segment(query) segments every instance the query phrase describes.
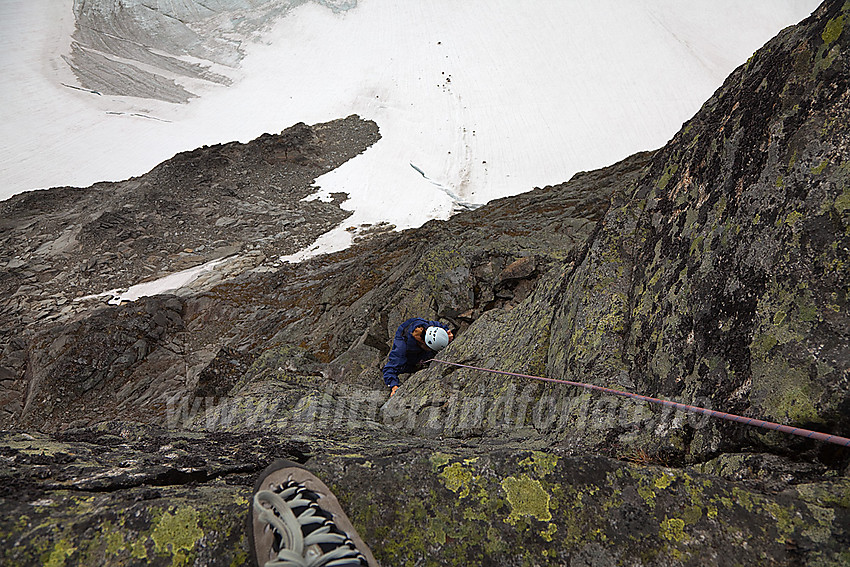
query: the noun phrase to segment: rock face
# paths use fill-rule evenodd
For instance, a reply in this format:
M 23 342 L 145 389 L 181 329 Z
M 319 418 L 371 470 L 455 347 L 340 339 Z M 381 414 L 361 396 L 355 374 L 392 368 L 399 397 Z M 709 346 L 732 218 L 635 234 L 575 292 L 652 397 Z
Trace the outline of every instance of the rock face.
M 21 410 L 23 392 L 33 380 L 24 379 L 29 357 L 27 346 L 35 334 L 53 324 L 65 324 L 91 308 L 92 301 L 80 301 L 86 296 L 159 278 L 166 274 L 237 254 L 228 260 L 229 269 L 241 271 L 273 264 L 279 256 L 296 252 L 351 214 L 338 206 L 345 196 L 337 194 L 333 202 L 301 200 L 315 192 L 312 181 L 365 150 L 380 138 L 376 124 L 354 116 L 311 127 L 300 123 L 277 135 L 265 135 L 247 144 L 229 143 L 181 153 L 145 175 L 118 183 L 102 183 L 85 189 L 63 188 L 25 193 L 0 203 L 0 326 L 0 423 L 9 423 L 12 414 Z M 76 326 L 68 326 L 57 344 L 55 330 L 47 332 L 52 351 L 48 356 L 52 363 L 74 340 Z M 166 380 L 186 374 L 184 359 Z M 126 337 L 131 344 L 147 338 L 135 330 Z M 191 364 L 207 364 L 212 355 L 199 351 L 200 360 Z M 84 357 L 79 363 L 96 369 L 101 364 Z M 40 372 L 41 359 L 37 355 L 29 374 Z M 101 355 L 118 359 L 126 353 L 116 351 Z M 145 356 L 123 366 L 129 368 Z
M 547 371 L 550 376 L 592 379 L 600 383 L 622 380 L 641 391 L 705 403 L 724 410 L 834 432 L 850 432 L 850 390 L 847 385 L 850 271 L 845 267 L 850 246 L 848 229 L 847 140 L 850 108 L 848 37 L 842 30 L 849 4 L 829 1 L 799 27 L 786 30 L 736 72 L 669 144 L 654 156 L 647 175 L 612 205 L 585 257 L 568 282 L 565 293 L 577 300 L 559 305 L 551 327 L 563 340 L 548 352 Z M 802 447 L 736 427 L 712 424 L 687 437 L 688 433 L 655 436 L 659 447 L 676 445 L 693 460 L 753 445 L 799 451 Z
M 28 330 L 6 347 L 16 368 L 25 367 L 18 403 L 8 403 L 0 466 L 5 488 L 0 535 L 4 564 L 240 564 L 248 555 L 242 524 L 253 478 L 280 455 L 305 463 L 331 486 L 379 561 L 386 565 L 847 565 L 850 561 L 850 450 L 734 424 L 696 418 L 578 389 L 437 364 L 407 377 L 389 402 L 379 371 L 397 324 L 413 315 L 444 320 L 458 329 L 458 337 L 439 357 L 451 362 L 592 383 L 850 437 L 848 287 L 850 70 L 849 2 L 827 0 L 808 20 L 784 31 L 738 69 L 667 146 L 603 169 L 401 233 L 379 234 L 345 251 L 277 269 L 248 272 L 195 295 L 157 297 L 122 306 L 103 308 Z M 180 158 L 148 174 L 171 180 Z M 209 163 L 185 169 L 204 178 Z

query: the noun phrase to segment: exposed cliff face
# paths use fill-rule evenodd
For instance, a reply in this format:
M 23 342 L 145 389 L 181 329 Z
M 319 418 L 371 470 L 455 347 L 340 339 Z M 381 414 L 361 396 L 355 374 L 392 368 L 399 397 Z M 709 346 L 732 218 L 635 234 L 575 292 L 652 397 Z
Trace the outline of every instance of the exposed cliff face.
M 308 374 L 327 374 L 331 382 L 358 383 L 376 392 L 384 389 L 378 370 L 398 323 L 413 315 L 447 319 L 463 330 L 484 311 L 509 309 L 527 298 L 539 277 L 581 243 L 604 212 L 613 183 L 636 172 L 649 156 L 641 155 L 600 172 L 581 175 L 567 185 L 545 188 L 456 217 L 449 223 L 430 223 L 419 230 L 381 237 L 351 250 L 273 271 L 250 273 L 195 296 L 160 301 L 154 298 L 93 313 L 77 321 L 54 326 L 33 336 L 28 366 L 26 407 L 15 419 L 32 427 L 58 429 L 80 420 L 124 417 L 163 420 L 167 400 L 175 396 L 188 398 L 225 395 L 249 371 L 255 359 L 261 366 L 269 353 L 298 347 L 326 365 Z M 90 399 L 93 390 L 63 397 L 58 407 L 46 401 L 65 389 L 65 376 L 82 374 L 93 384 L 124 384 L 107 403 L 101 398 L 93 401 L 100 410 L 93 414 Z M 554 219 L 549 207 L 566 209 Z
M 848 120 L 850 104 L 848 47 L 850 36 L 842 31 L 850 4 L 829 1 L 800 26 L 786 30 L 737 71 L 668 145 L 654 156 L 647 174 L 612 206 L 565 291 L 566 298 L 552 324 L 564 341 L 549 353 L 547 369 L 552 376 L 591 378 L 601 383 L 625 379 L 640 391 L 669 396 L 780 422 L 844 432 L 850 430 L 847 373 L 850 362 L 848 346 L 848 224 Z M 787 441 L 718 423 L 678 440 L 692 458 L 754 444 L 787 447 Z
M 103 310 L 42 330 L 22 346 L 29 361 L 25 404 L 11 418 L 31 432 L 5 433 L 1 474 L 7 485 L 2 534 L 7 562 L 55 561 L 95 564 L 228 564 L 245 559 L 240 526 L 252 476 L 279 455 L 307 462 L 334 490 L 383 564 L 548 565 L 845 565 L 850 534 L 850 453 L 837 447 L 659 410 L 569 388 L 437 365 L 409 376 L 389 403 L 378 371 L 397 324 L 412 315 L 444 319 L 461 331 L 441 356 L 450 361 L 615 387 L 848 436 L 850 429 L 847 255 L 850 244 L 848 117 L 850 113 L 850 37 L 844 30 L 850 2 L 827 1 L 806 21 L 783 32 L 737 71 L 665 148 L 618 164 L 404 233 L 379 235 L 346 251 L 271 271 L 248 273 L 191 297 L 162 297 Z
M 366 149 L 379 139 L 377 124 L 353 116 L 312 127 L 299 123 L 276 135 L 265 135 L 249 143 L 221 144 L 181 153 L 141 177 L 115 183 L 102 183 L 85 189 L 63 188 L 21 194 L 0 204 L 0 366 L 0 423 L 10 424 L 22 410 L 27 390 L 35 396 L 38 384 L 55 397 L 54 385 L 43 377 L 56 371 L 66 377 L 65 358 L 72 357 L 85 374 L 115 376 L 147 400 L 142 384 L 155 384 L 154 391 L 171 392 L 182 386 L 188 368 L 205 367 L 214 354 L 200 347 L 187 353 L 180 344 L 170 344 L 170 352 L 186 354 L 174 366 L 166 358 L 151 372 L 152 343 L 147 322 L 134 321 L 133 316 L 155 312 L 140 306 L 125 307 L 122 312 L 87 318 L 100 301 L 84 299 L 89 295 L 122 288 L 211 261 L 226 259 L 213 278 L 276 264 L 278 256 L 293 253 L 351 214 L 338 207 L 345 195 L 335 195 L 333 202 L 303 199 L 314 192 L 313 181 Z M 117 320 L 123 322 L 107 346 L 94 339 L 97 329 L 112 327 Z M 162 345 L 181 338 L 164 332 L 165 324 L 155 337 Z M 133 395 L 120 403 L 135 405 Z M 97 351 L 98 357 L 80 354 L 86 352 Z M 180 304 L 170 317 L 183 311 Z
M 729 78 L 725 84 L 668 145 L 654 155 L 638 182 L 619 185 L 609 210 L 576 263 L 537 288 L 534 300 L 471 331 L 446 354 L 484 367 L 497 362 L 502 369 L 617 387 L 757 417 L 835 432 L 848 432 L 848 279 L 847 144 L 848 85 L 847 34 L 841 32 L 848 4 L 826 3 L 811 19 L 782 33 Z M 721 452 L 755 446 L 795 452 L 813 447 L 721 422 L 694 428 L 679 423 L 670 428 L 647 409 L 587 434 L 584 420 L 562 420 L 546 429 L 566 445 L 628 454 L 639 448 L 664 460 L 702 460 Z M 575 417 L 587 411 L 587 398 L 561 386 L 535 387 L 529 395 Z M 460 397 L 501 390 L 506 380 L 453 370 Z M 434 376 L 450 372 L 445 369 L 417 378 L 419 387 L 427 387 Z

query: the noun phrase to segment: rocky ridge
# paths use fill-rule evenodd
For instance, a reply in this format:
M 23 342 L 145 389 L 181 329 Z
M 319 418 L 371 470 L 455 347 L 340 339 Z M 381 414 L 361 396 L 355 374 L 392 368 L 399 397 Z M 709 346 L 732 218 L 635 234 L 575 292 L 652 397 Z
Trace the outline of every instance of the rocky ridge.
M 828 0 L 802 24 L 785 30 L 739 68 L 666 147 L 593 172 L 406 232 L 380 235 L 339 253 L 262 272 L 248 272 L 194 295 L 157 297 L 86 313 L 29 331 L 20 345 L 27 363 L 20 404 L 8 411 L 2 447 L 4 561 L 10 564 L 240 564 L 248 555 L 241 524 L 254 475 L 279 455 L 307 463 L 332 487 L 383 565 L 846 565 L 850 560 L 850 453 L 839 447 L 682 415 L 569 388 L 437 365 L 408 377 L 389 403 L 378 372 L 396 324 L 411 315 L 439 318 L 459 329 L 458 338 L 440 355 L 449 361 L 599 384 L 848 436 L 847 254 L 850 247 L 846 138 L 850 100 L 850 38 L 844 29 L 850 2 Z
M 3 293 L 0 302 L 0 394 L 5 408 L 14 407 L 28 359 L 26 345 L 32 332 L 58 322 L 68 322 L 112 296 L 85 298 L 113 289 L 121 289 L 215 260 L 224 262 L 192 288 L 209 287 L 226 276 L 275 265 L 279 257 L 299 250 L 351 214 L 338 207 L 346 195 L 335 195 L 332 203 L 309 198 L 316 190 L 312 181 L 360 153 L 380 138 L 376 124 L 353 117 L 315 125 L 296 124 L 278 135 L 265 135 L 249 143 L 221 144 L 181 153 L 142 176 L 118 183 L 101 183 L 85 189 L 61 188 L 23 193 L 0 204 L 0 289 Z M 393 227 L 367 227 L 374 231 Z

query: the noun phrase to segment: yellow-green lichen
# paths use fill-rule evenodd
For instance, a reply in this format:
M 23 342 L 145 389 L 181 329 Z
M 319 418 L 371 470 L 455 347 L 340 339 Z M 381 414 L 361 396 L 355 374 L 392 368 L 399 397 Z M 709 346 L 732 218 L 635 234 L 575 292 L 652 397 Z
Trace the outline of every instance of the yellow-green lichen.
M 816 175 L 820 175 L 824 171 L 826 167 L 829 163 L 829 160 L 824 159 L 819 165 L 813 168 L 812 168 L 811 172 Z
M 665 519 L 660 523 L 659 536 L 670 541 L 679 542 L 683 541 L 687 535 L 684 532 L 685 522 L 683 519 L 677 518 L 669 518 L 665 515 Z
M 792 423 L 822 422 L 823 418 L 819 415 L 815 403 L 820 394 L 818 385 L 811 380 L 806 369 L 792 367 L 782 357 L 775 357 L 765 362 L 753 360 L 753 383 L 750 398 L 754 400 L 761 398 L 763 408 L 771 417 Z
M 122 551 L 124 551 L 127 547 L 122 533 L 118 531 L 112 531 L 110 526 L 108 524 L 101 527 L 101 532 L 105 534 L 104 538 L 106 542 L 106 547 L 105 551 L 108 556 L 117 555 Z
M 655 508 L 655 502 L 656 496 L 654 491 L 649 485 L 644 482 L 639 482 L 637 488 L 637 492 L 648 506 L 653 509 Z
M 673 480 L 673 475 L 664 473 L 654 481 L 655 487 L 659 489 L 665 489 L 669 487 Z
M 486 535 L 486 539 L 484 543 L 484 549 L 489 553 L 495 553 L 501 550 L 502 546 L 501 538 L 499 532 L 492 526 L 487 529 Z
M 79 449 L 68 444 L 46 440 L 39 438 L 23 438 L 19 439 L 11 439 L 4 442 L 6 447 L 17 450 L 27 455 L 40 456 L 48 456 L 52 457 L 58 453 L 72 454 L 79 453 Z
M 439 475 L 442 481 L 444 486 L 453 492 L 457 493 L 460 498 L 464 498 L 469 495 L 473 477 L 472 472 L 459 462 L 455 462 L 445 467 Z
M 488 513 L 484 510 L 480 509 L 477 509 L 477 507 L 466 507 L 463 511 L 462 515 L 465 520 L 473 520 L 488 521 L 489 519 Z
M 685 472 L 683 475 L 685 485 L 685 489 L 693 506 L 699 507 L 703 506 L 704 496 L 704 490 L 711 486 L 711 481 L 707 480 L 699 481 L 694 479 Z
M 764 361 L 770 351 L 778 342 L 774 336 L 767 333 L 763 333 L 754 337 L 750 346 L 750 351 L 752 356 L 760 360 Z
M 249 558 L 247 553 L 242 549 L 241 549 L 235 554 L 234 558 L 229 567 L 240 567 L 249 564 Z
M 702 516 L 702 508 L 698 506 L 690 506 L 684 509 L 682 514 L 682 518 L 686 525 L 692 525 L 698 522 Z
M 846 509 L 850 509 L 850 479 L 842 479 L 833 484 L 807 484 L 797 486 L 797 490 L 802 498 L 808 502 L 815 503 L 821 506 L 838 506 Z
M 448 248 L 436 248 L 426 255 L 420 263 L 418 267 L 418 271 L 426 280 L 431 286 L 433 292 L 445 286 L 443 279 L 446 273 L 465 267 L 465 262 L 460 253 L 456 250 Z
M 837 40 L 843 32 L 844 22 L 844 15 L 842 14 L 828 21 L 822 33 L 822 38 L 825 44 L 829 45 Z
M 148 559 L 148 554 L 146 546 L 142 540 L 137 540 L 132 544 L 131 551 L 131 557 L 135 559 Z
M 793 227 L 804 217 L 801 213 L 797 211 L 792 211 L 787 215 L 785 219 L 785 223 L 789 226 Z
M 521 465 L 532 469 L 537 476 L 541 478 L 551 473 L 557 464 L 558 460 L 557 456 L 538 451 L 533 451 L 531 455 L 519 463 Z
M 755 506 L 754 498 L 752 494 L 737 487 L 733 487 L 732 492 L 732 498 L 728 499 L 731 505 L 733 502 L 737 504 L 748 512 L 752 513 Z M 722 497 L 720 501 L 724 501 Z
M 429 520 L 429 526 L 428 531 L 429 539 L 443 546 L 446 542 L 446 534 L 443 523 L 434 517 Z
M 556 524 L 550 523 L 547 528 L 539 532 L 541 536 L 545 541 L 550 542 L 552 541 L 555 534 L 558 528 Z
M 692 242 L 688 253 L 692 256 L 701 252 L 702 248 L 702 244 L 704 240 L 704 236 L 700 235 L 695 238 Z
M 54 547 L 49 556 L 44 564 L 47 567 L 61 567 L 65 565 L 66 559 L 72 555 L 76 551 L 76 547 L 72 545 L 67 539 L 61 539 Z
M 836 211 L 840 213 L 844 212 L 848 209 L 850 209 L 850 188 L 845 188 L 842 194 L 835 199 L 834 206 Z
M 157 554 L 172 555 L 172 566 L 187 564 L 198 540 L 204 535 L 198 524 L 198 512 L 191 507 L 182 507 L 177 509 L 173 513 L 166 511 L 159 520 L 151 535 Z
M 810 504 L 807 506 L 813 517 L 817 521 L 817 525 L 810 525 L 801 533 L 806 537 L 817 543 L 826 543 L 831 538 L 835 516 L 835 510 L 831 508 L 826 508 Z
M 665 168 L 657 184 L 658 189 L 663 191 L 666 187 L 674 174 L 678 171 L 679 165 L 674 163 L 675 164 L 668 164 Z
M 777 542 L 782 543 L 787 542 L 789 537 L 802 522 L 802 518 L 797 515 L 793 509 L 786 508 L 774 501 L 760 501 L 762 510 L 772 516 L 775 521 L 775 527 L 778 533 Z
M 549 522 L 552 518 L 550 507 L 550 496 L 544 489 L 540 481 L 523 474 L 519 477 L 510 476 L 502 480 L 501 485 L 507 496 L 508 501 L 511 507 L 511 512 L 504 521 L 514 526 L 522 517 L 532 517 L 544 522 Z

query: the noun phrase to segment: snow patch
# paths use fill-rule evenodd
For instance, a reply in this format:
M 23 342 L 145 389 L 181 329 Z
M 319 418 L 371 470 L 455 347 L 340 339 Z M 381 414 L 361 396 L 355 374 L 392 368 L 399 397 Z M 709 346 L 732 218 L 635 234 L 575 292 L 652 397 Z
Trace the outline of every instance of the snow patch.
M 551 0 L 520 4 L 505 0 L 421 0 L 414 2 L 371 0 L 305 3 L 274 23 L 257 17 L 256 29 L 239 25 L 226 33 L 246 53 L 229 87 L 199 81 L 191 87 L 200 96 L 185 105 L 97 94 L 69 87 L 80 86 L 62 58 L 70 49 L 73 0 L 4 0 L 0 5 L 0 90 L 4 103 L 0 111 L 0 200 L 27 189 L 63 185 L 82 186 L 139 175 L 178 152 L 235 140 L 244 142 L 302 121 L 311 124 L 356 114 L 377 121 L 383 137 L 372 148 L 316 181 L 323 199 L 342 191 L 350 196 L 343 206 L 354 213 L 345 225 L 390 223 L 401 229 L 419 226 L 429 219 L 445 219 L 464 204 L 480 203 L 568 180 L 575 172 L 605 166 L 635 152 L 662 146 L 720 85 L 729 73 L 782 28 L 800 21 L 819 5 L 817 0 L 601 0 L 594 2 Z M 352 236 L 340 225 L 308 248 L 315 254 L 349 246 Z M 268 10 L 279 0 L 268 0 L 261 9 Z
M 115 289 L 92 295 L 76 298 L 75 301 L 84 301 L 108 298 L 107 303 L 113 305 L 121 305 L 122 303 L 135 301 L 141 298 L 161 294 L 174 292 L 186 287 L 205 275 L 214 273 L 217 267 L 226 262 L 229 258 L 220 258 L 192 268 L 175 273 L 156 280 L 135 285 L 127 289 Z

